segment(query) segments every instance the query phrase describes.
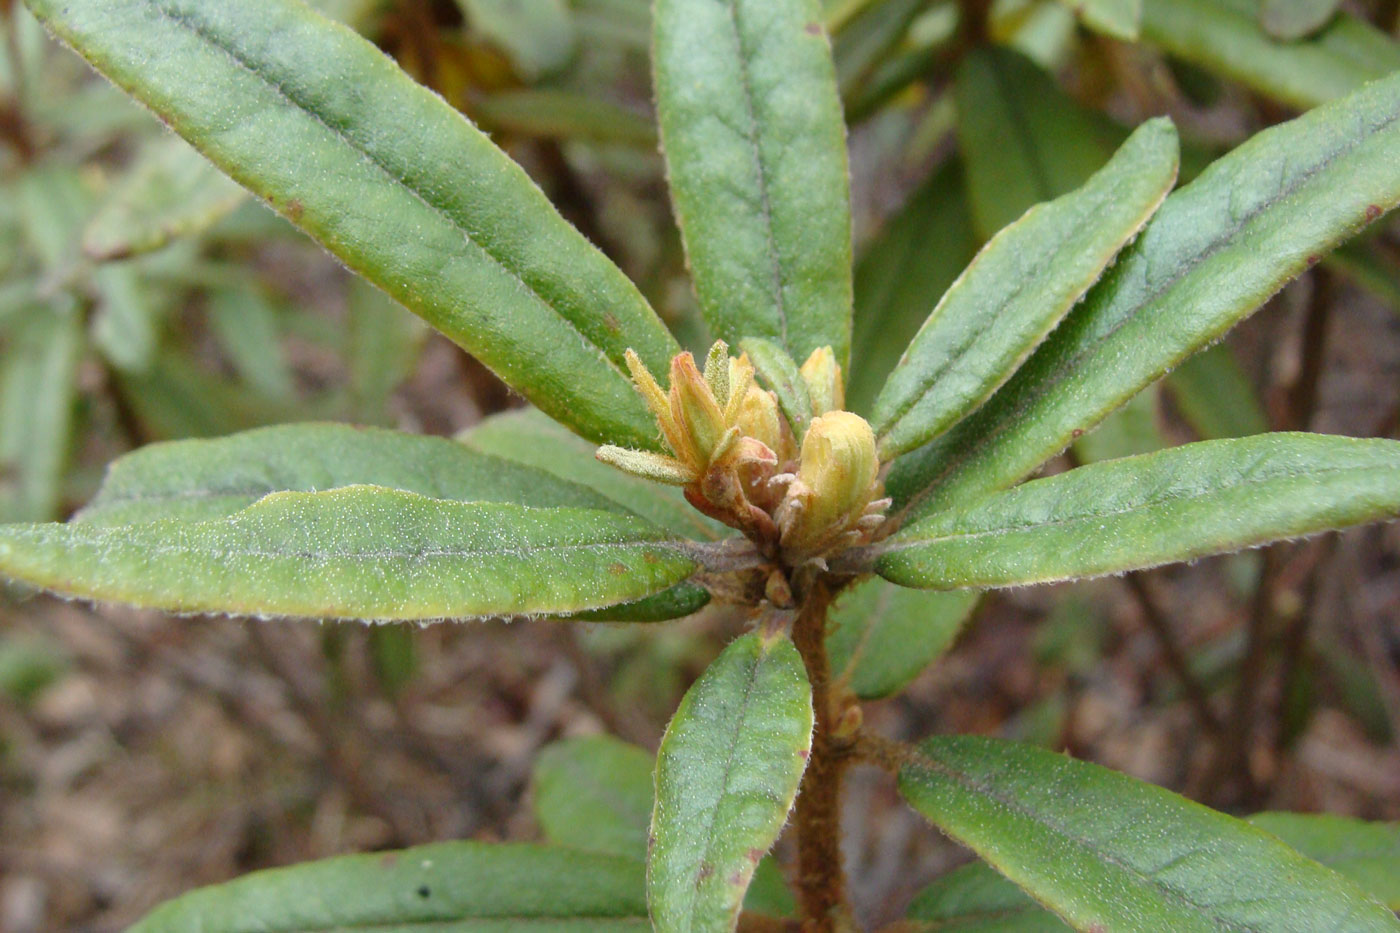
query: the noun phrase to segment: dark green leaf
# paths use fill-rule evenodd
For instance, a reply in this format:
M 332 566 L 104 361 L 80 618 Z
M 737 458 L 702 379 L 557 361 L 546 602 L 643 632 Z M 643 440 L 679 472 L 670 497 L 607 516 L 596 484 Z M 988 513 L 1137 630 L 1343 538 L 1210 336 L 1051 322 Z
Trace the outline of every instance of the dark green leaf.
M 924 817 L 973 850 L 1078 930 L 1108 933 L 1145 933 L 1246 930 L 1274 933 L 1400 931 L 1400 920 L 1349 880 L 1301 856 L 1265 832 L 1152 785 L 1039 748 L 979 737 L 949 736 L 926 740 L 900 773 L 900 792 Z
M 963 188 L 962 161 L 951 157 L 923 184 L 877 238 L 865 249 L 855 270 L 855 313 L 851 354 L 857 363 L 847 377 L 846 400 L 848 409 L 866 415 L 885 380 L 937 301 L 976 254 L 978 244 Z
M 919 933 L 951 930 L 960 933 L 1062 933 L 1070 929 L 1065 923 L 983 862 L 972 862 L 942 876 L 919 893 L 911 904 L 907 915 Z
M 1156 386 L 1149 386 L 1102 422 L 1097 427 L 1073 444 L 1074 455 L 1083 464 L 1153 452 L 1169 446 L 1160 426 L 1160 392 Z
M 901 691 L 930 664 L 948 650 L 978 601 L 979 594 L 970 592 L 944 593 L 909 589 L 875 578 L 862 582 L 840 596 L 832 612 L 827 644 L 833 678 L 863 699 L 878 699 Z
M 492 128 L 532 136 L 622 144 L 654 148 L 657 142 L 656 128 L 650 120 L 628 109 L 597 96 L 553 89 L 523 89 L 498 92 L 482 98 L 474 104 L 475 113 L 483 123 Z
M 1221 343 L 1191 357 L 1171 373 L 1166 382 L 1183 417 L 1202 439 L 1242 437 L 1263 433 L 1269 429 L 1269 422 L 1254 388 L 1228 344 Z
M 1141 235 L 1018 373 L 982 408 L 937 441 L 896 461 L 886 485 L 900 507 L 914 501 L 912 514 L 919 515 L 1017 482 L 1147 385 L 1247 315 L 1321 255 L 1400 200 L 1400 74 L 1260 134 L 1214 164 L 1195 181 L 1171 195 Z
M 810 688 L 802 659 L 787 636 L 752 633 L 735 639 L 687 692 L 668 727 L 659 749 L 647 877 L 648 902 L 655 927 L 659 932 L 732 930 L 757 863 L 779 834 L 795 797 L 810 746 L 813 718 Z
M 1185 560 L 1361 523 L 1400 517 L 1400 441 L 1279 433 L 1232 440 L 1204 441 L 1151 454 L 1094 464 L 1033 482 L 934 514 L 905 529 L 878 548 L 877 570 L 901 585 L 942 589 L 1019 585 L 1094 576 Z
M 556 213 L 526 174 L 440 98 L 414 83 L 368 42 L 292 0 L 251 0 L 218 4 L 189 0 L 31 0 L 31 9 L 107 76 L 147 104 L 213 161 L 327 246 L 335 254 L 470 351 L 554 417 L 591 439 L 650 447 L 657 445 L 652 421 L 626 375 L 622 353 L 630 346 L 654 369 L 663 370 L 677 347 L 630 281 Z
M 943 297 L 909 346 L 876 400 L 871 420 L 885 460 L 936 438 L 995 392 L 1094 283 L 1121 248 L 1133 238 L 1160 205 L 1175 181 L 1178 162 L 1177 132 L 1169 120 L 1162 118 L 1141 125 L 1108 163 L 1078 190 L 1032 209 L 988 243 Z
M 848 364 L 851 305 L 851 226 L 844 128 L 831 57 L 817 0 L 656 0 L 653 18 L 655 83 L 661 134 L 673 199 L 702 310 L 716 335 L 735 345 L 747 336 L 777 341 L 799 362 L 821 346 L 831 346 L 844 369 Z

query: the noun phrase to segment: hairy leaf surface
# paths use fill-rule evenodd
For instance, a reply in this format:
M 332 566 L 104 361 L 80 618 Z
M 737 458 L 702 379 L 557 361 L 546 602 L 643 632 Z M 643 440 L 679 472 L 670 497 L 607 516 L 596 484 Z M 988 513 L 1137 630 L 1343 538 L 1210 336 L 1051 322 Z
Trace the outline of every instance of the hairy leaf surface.
M 130 929 L 128 933 L 310 933 L 357 930 L 393 933 L 494 933 L 523 928 L 550 933 L 647 930 L 641 866 L 636 860 L 536 845 L 447 842 L 398 851 L 346 856 L 264 871 L 188 893 L 160 907 Z
M 900 792 L 926 818 L 969 847 L 1078 930 L 1100 930 L 1104 933 L 1185 933 L 1246 930 L 1288 933 L 1400 931 L 1400 920 L 1348 879 L 1298 854 L 1262 830 L 1130 777 L 1035 747 L 980 737 L 948 736 L 926 740 L 900 773 Z
M 659 933 L 732 930 L 755 868 L 776 839 L 792 805 L 807 760 L 813 722 L 810 686 L 800 654 L 786 636 L 752 633 L 733 640 L 685 695 L 663 738 L 657 759 L 656 798 L 647 866 L 647 890 L 652 919 Z
M 525 614 L 561 614 L 638 600 L 686 579 L 696 564 L 654 527 L 634 517 L 590 509 L 542 509 L 511 504 L 441 500 L 406 491 L 361 485 L 320 492 L 278 492 L 226 517 L 199 522 L 171 519 L 113 526 L 84 523 L 0 526 L 0 573 L 63 595 L 179 612 L 377 620 L 439 619 Z
M 852 289 L 851 224 L 844 127 L 830 51 L 817 0 L 657 0 L 653 13 L 654 63 L 658 116 L 673 200 L 701 307 L 716 336 L 736 345 L 746 336 L 776 340 L 799 362 L 820 347 L 830 345 L 844 368 L 848 362 Z
M 186 0 L 33 0 L 30 6 L 45 23 L 112 80 L 147 105 L 215 163 L 313 236 L 344 261 L 475 355 L 552 416 L 591 439 L 651 447 L 656 443 L 651 420 L 625 373 L 622 353 L 632 346 L 653 369 L 663 369 L 677 346 L 628 279 L 561 218 L 525 173 L 444 101 L 412 81 L 370 43 L 293 0 L 244 0 L 235 4 Z
M 1076 191 L 1035 207 L 991 240 L 947 292 L 908 347 L 875 403 L 871 420 L 885 458 L 906 452 L 938 436 L 993 394 L 1100 276 L 1119 250 L 1139 232 L 1175 183 L 1178 164 L 1177 133 L 1170 121 L 1162 117 L 1144 124 L 1124 143 L 1112 160 Z
M 562 506 L 620 510 L 614 502 L 585 487 L 568 482 L 541 470 L 475 451 L 447 439 L 329 423 L 310 423 L 263 428 L 212 440 L 189 440 L 150 445 L 113 462 L 95 498 L 74 519 L 83 523 L 106 526 L 169 519 L 191 522 L 229 516 L 271 493 L 286 491 L 319 491 L 364 484 L 405 490 L 444 500 L 508 502 L 533 506 Z
M 891 538 L 875 562 L 881 575 L 903 585 L 941 589 L 1020 585 L 1101 575 L 1186 560 L 1336 528 L 1400 516 L 1400 442 L 1278 432 L 1248 438 L 1197 442 L 1152 454 L 1101 462 L 1035 481 L 927 517 Z
M 1248 818 L 1249 823 L 1276 836 L 1295 850 L 1351 879 L 1391 909 L 1400 912 L 1400 822 L 1370 822 L 1349 817 L 1326 814 L 1306 814 L 1270 812 L 1258 814 Z
M 1212 165 L 1192 183 L 1172 194 L 1139 237 L 1014 377 L 980 409 L 942 437 L 897 461 L 886 484 L 897 505 L 918 516 L 1017 482 L 1143 388 L 1242 319 L 1318 257 L 1400 202 L 1400 74 L 1258 135 Z

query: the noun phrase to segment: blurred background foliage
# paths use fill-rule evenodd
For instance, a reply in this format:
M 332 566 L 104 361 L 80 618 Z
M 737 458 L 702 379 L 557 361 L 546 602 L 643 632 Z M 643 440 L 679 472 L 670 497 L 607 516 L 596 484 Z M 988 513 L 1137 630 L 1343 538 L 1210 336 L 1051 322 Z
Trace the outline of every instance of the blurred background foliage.
M 742 622 L 717 607 L 675 626 L 311 626 L 180 619 L 71 605 L 10 591 L 0 606 L 0 931 L 116 930 L 162 897 L 254 868 L 344 851 L 457 837 L 534 838 L 540 829 L 519 805 L 537 751 L 556 738 L 605 730 L 652 747 L 683 689 Z M 90 496 L 108 460 L 141 444 L 294 420 L 334 419 L 450 435 L 518 402 L 483 368 L 344 270 L 46 36 L 20 3 L 0 3 L 0 521 L 58 519 Z M 983 242 L 1031 205 L 1078 187 L 1146 116 L 1169 113 L 1183 132 L 1183 180 L 1259 129 L 1400 67 L 1396 0 L 824 0 L 850 136 L 858 268 L 849 406 L 863 412 L 910 337 Z M 1071 751 L 1241 813 L 1268 807 L 1400 817 L 1400 533 L 1390 525 L 1122 578 L 985 598 L 968 627 L 900 624 L 899 607 L 877 606 L 874 684 L 914 681 L 909 692 L 866 709 L 884 731 L 907 739 L 943 730 L 1002 734 Z M 690 349 L 707 345 L 670 215 L 651 111 L 647 0 L 311 0 L 324 12 L 361 31 L 484 129 L 531 173 L 567 218 L 623 267 Z M 1224 341 L 1173 372 L 1072 447 L 1066 462 L 1109 459 L 1195 439 L 1304 428 L 1393 438 L 1400 424 L 1400 236 L 1393 221 L 1327 257 Z M 868 918 L 895 918 L 921 882 L 964 857 L 920 828 L 874 775 L 857 774 L 850 789 L 848 851 L 857 903 Z

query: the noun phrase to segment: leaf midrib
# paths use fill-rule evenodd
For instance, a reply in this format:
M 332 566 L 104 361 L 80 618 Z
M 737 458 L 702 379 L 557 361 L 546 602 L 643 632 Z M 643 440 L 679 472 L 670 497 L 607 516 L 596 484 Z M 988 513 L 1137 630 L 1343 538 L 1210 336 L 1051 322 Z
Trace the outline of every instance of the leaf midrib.
M 772 204 L 768 186 L 768 175 L 759 139 L 760 131 L 754 104 L 754 94 L 736 0 L 724 0 L 734 42 L 745 112 L 748 122 L 747 131 L 744 135 L 752 153 L 757 185 L 762 224 L 771 260 L 770 264 L 772 295 L 778 319 L 780 337 L 785 348 L 789 346 L 782 263 L 773 227 Z
M 942 775 L 974 793 L 982 794 L 1013 813 L 1041 826 L 1100 860 L 1139 880 L 1146 887 L 1157 890 L 1163 894 L 1200 913 L 1223 928 L 1248 933 L 1269 933 L 1261 928 L 1245 925 L 1220 916 L 1209 907 L 1197 902 L 1170 885 L 1102 850 L 1091 840 L 1076 834 L 1043 813 L 1028 807 L 993 787 L 954 767 L 928 757 L 922 750 L 914 749 L 913 758 L 916 763 Z M 944 827 L 954 838 L 965 839 L 962 835 Z M 1049 908 L 1059 916 L 1061 911 Z M 991 856 L 982 856 L 991 863 Z
M 1205 500 L 1237 491 L 1260 487 L 1276 482 L 1351 473 L 1396 472 L 1393 468 L 1381 466 L 1338 467 L 1293 471 L 1283 471 L 1260 478 L 1233 483 L 1227 486 L 1212 485 L 1182 490 L 1175 493 L 1158 495 L 1126 508 L 1087 512 L 1058 519 L 1039 521 L 1027 521 L 979 531 L 955 532 L 901 542 L 882 549 L 881 554 L 895 553 L 913 548 L 954 540 L 966 540 L 1012 534 L 1023 531 L 1064 526 L 1078 522 L 1119 517 L 1147 511 L 1185 499 Z M 917 529 L 917 523 L 910 530 Z
M 607 352 L 586 334 L 566 315 L 558 311 L 542 293 L 517 270 L 494 253 L 468 229 L 446 208 L 434 202 L 427 193 L 417 188 L 347 134 L 344 128 L 328 122 L 324 117 L 294 95 L 288 87 L 261 71 L 218 34 L 182 12 L 170 9 L 156 0 L 150 0 L 150 8 L 173 25 L 192 34 L 227 57 L 229 61 L 262 83 L 294 108 L 312 120 L 379 171 L 391 182 L 445 221 L 484 256 L 518 283 L 537 302 L 568 328 L 586 345 L 594 350 L 602 361 L 619 376 L 626 377 L 622 369 Z
M 1006 412 L 995 428 L 961 449 L 946 461 L 942 470 L 924 484 L 924 488 L 899 511 L 905 515 L 928 498 L 947 477 L 1022 420 L 1021 416 L 1040 399 L 1046 397 L 1068 374 L 1081 368 L 1082 363 L 1121 330 L 1137 319 L 1141 314 L 1218 253 L 1234 246 L 1237 235 L 1267 210 L 1292 197 L 1334 164 L 1367 144 L 1400 119 L 1400 113 L 1393 112 L 1369 129 L 1365 135 L 1350 138 L 1350 145 L 1342 146 L 1295 179 L 1287 191 L 1280 190 L 1274 197 L 1235 221 L 1226 233 L 1216 238 L 1199 253 L 1178 267 L 1178 272 L 1135 303 L 1135 307 L 1073 357 L 1063 362 L 1040 379 L 1037 387 Z

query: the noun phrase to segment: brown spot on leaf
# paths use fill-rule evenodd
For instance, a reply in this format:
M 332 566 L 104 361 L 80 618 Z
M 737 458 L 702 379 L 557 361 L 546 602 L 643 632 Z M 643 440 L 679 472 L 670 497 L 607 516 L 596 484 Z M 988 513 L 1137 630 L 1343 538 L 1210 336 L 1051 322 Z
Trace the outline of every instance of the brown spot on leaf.
M 809 750 L 804 748 L 798 750 L 798 757 L 804 760 L 808 759 L 809 755 Z
M 609 565 L 608 570 L 612 575 L 621 576 L 626 574 L 628 569 L 624 563 L 616 562 Z
M 750 861 L 757 864 L 762 858 L 764 854 L 763 850 L 756 848 L 750 848 L 747 853 L 747 856 Z
M 603 316 L 602 322 L 605 328 L 611 333 L 621 333 L 621 325 L 617 318 L 610 312 L 605 312 Z
M 1366 206 L 1365 215 L 1368 222 L 1373 221 L 1379 218 L 1383 212 L 1380 206 L 1373 204 Z
M 304 212 L 304 205 L 300 200 L 294 198 L 287 202 L 286 209 L 286 214 L 288 218 L 294 222 L 298 222 L 301 218 Z
M 742 872 L 738 872 L 736 871 L 729 877 L 728 882 L 731 886 L 743 886 L 744 880 Z
M 696 876 L 697 883 L 701 882 L 714 875 L 714 866 L 707 862 L 702 862 Z
M 822 31 L 822 27 L 820 23 L 816 22 L 809 22 L 805 27 L 806 32 L 811 35 L 820 35 Z
M 1310 254 L 1307 258 L 1307 265 L 1311 267 L 1319 262 L 1321 257 L 1317 254 Z
M 1075 428 L 1072 432 L 1072 438 L 1077 439 L 1083 436 L 1085 432 L 1082 428 Z

